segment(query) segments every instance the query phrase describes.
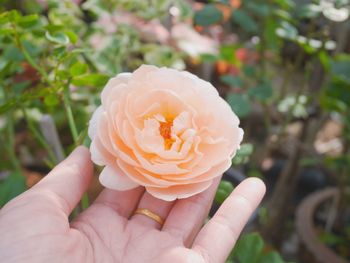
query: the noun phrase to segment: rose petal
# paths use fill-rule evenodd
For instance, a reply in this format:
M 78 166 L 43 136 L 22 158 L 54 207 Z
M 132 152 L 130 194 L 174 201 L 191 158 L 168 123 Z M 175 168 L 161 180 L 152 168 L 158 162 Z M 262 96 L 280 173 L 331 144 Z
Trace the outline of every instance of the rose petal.
M 165 201 L 172 201 L 176 199 L 178 199 L 187 198 L 203 191 L 210 187 L 211 183 L 212 185 L 212 180 L 209 180 L 204 182 L 191 184 L 171 186 L 167 188 L 147 187 L 146 186 L 146 191 L 155 197 L 159 199 L 161 199 Z
M 98 127 L 100 118 L 103 112 L 103 110 L 102 106 L 99 106 L 95 111 L 93 114 L 91 119 L 89 123 L 88 132 L 88 136 L 92 139 L 94 139 L 98 131 Z
M 119 84 L 124 83 L 128 83 L 128 82 L 132 76 L 132 74 L 130 73 L 121 73 L 116 76 L 117 77 L 112 78 L 109 80 L 104 88 L 101 93 L 101 101 L 103 106 L 106 102 L 110 94 L 111 90 L 116 88 Z
M 116 165 L 112 167 L 107 165 L 102 171 L 99 177 L 99 180 L 102 185 L 108 188 L 121 191 L 129 190 L 137 187 L 140 185 L 135 182 L 129 179 L 129 177 L 125 176 L 123 173 Z

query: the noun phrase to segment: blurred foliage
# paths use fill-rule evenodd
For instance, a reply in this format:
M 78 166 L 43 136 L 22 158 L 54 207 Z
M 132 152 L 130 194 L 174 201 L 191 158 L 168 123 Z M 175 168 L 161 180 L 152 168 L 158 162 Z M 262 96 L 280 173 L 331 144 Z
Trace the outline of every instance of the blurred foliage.
M 226 263 L 243 263 L 247 262 L 252 263 L 286 263 L 277 252 L 268 250 L 261 236 L 257 233 L 251 233 L 249 234 L 243 234 L 239 240 L 238 240 L 234 250 L 233 250 Z
M 278 157 L 290 161 L 290 149 L 294 146 L 285 142 L 290 125 L 297 124 L 305 128 L 307 123 L 318 119 L 335 120 L 342 125 L 341 137 L 342 151 L 335 155 L 321 154 L 309 149 L 304 151 L 295 166 L 303 166 L 306 160 L 311 164 L 320 166 L 335 175 L 333 180 L 346 200 L 350 200 L 346 190 L 350 183 L 350 161 L 349 157 L 350 129 L 350 91 L 349 16 L 350 4 L 348 0 L 316 0 L 305 4 L 290 0 L 227 0 L 196 3 L 183 0 L 88 0 L 84 1 L 54 0 L 23 1 L 0 0 L 0 151 L 4 153 L 0 165 L 0 206 L 27 188 L 26 163 L 24 156 L 30 155 L 40 166 L 53 167 L 58 161 L 52 147 L 47 141 L 40 126 L 44 114 L 52 118 L 60 136 L 60 141 L 66 154 L 77 144 L 88 141 L 86 137 L 86 127 L 91 114 L 100 103 L 99 93 L 109 78 L 121 72 L 131 71 L 144 63 L 190 70 L 213 83 L 241 120 L 246 132 L 244 142 L 232 160 L 233 165 L 247 175 L 262 176 L 263 159 Z M 228 262 L 284 262 L 278 254 L 267 249 L 262 239 L 256 234 L 247 234 L 239 242 Z M 215 199 L 217 203 L 222 203 L 234 188 L 229 181 L 221 181 Z M 328 244 L 348 244 L 348 236 L 335 237 L 334 233 L 326 232 L 321 239 Z M 312 142 L 300 141 L 298 135 L 293 134 L 295 145 L 313 145 L 317 134 L 314 130 Z M 266 207 L 262 221 L 269 223 L 269 212 Z M 292 187 L 286 184 L 282 193 L 287 195 Z
M 109 78 L 123 71 L 130 71 L 144 63 L 167 66 L 183 67 L 182 55 L 169 45 L 165 46 L 154 40 L 146 42 L 138 29 L 124 21 L 110 23 L 109 19 L 117 19 L 118 15 L 110 10 L 121 9 L 132 12 L 128 14 L 130 19 L 135 15 L 146 21 L 166 15 L 171 4 L 185 10 L 187 6 L 183 1 L 154 1 L 151 8 L 142 1 L 86 1 L 81 6 L 71 1 L 6 1 L 2 0 L 0 19 L 0 139 L 0 151 L 8 153 L 3 156 L 0 168 L 4 175 L 0 179 L 1 194 L 0 206 L 24 190 L 26 186 L 21 162 L 18 158 L 18 134 L 23 131 L 23 123 L 29 137 L 25 140 L 36 139 L 25 146 L 34 156 L 43 151 L 47 153 L 44 162 L 51 168 L 57 161 L 52 146 L 48 144 L 39 124 L 44 115 L 48 114 L 52 117 L 59 132 L 63 131 L 61 137 L 65 152 L 69 152 L 73 145 L 84 142 L 86 137 L 86 127 L 92 111 L 99 105 L 99 93 Z M 146 23 L 141 20 L 136 23 Z M 107 28 L 112 25 L 112 29 Z

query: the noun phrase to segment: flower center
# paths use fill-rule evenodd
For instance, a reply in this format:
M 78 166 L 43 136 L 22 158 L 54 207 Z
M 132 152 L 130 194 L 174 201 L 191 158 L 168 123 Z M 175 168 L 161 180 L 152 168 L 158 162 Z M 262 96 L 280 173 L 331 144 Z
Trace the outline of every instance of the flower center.
M 166 150 L 169 150 L 171 147 L 174 141 L 171 137 L 171 130 L 173 123 L 172 121 L 167 121 L 165 122 L 160 122 L 160 125 L 159 130 L 160 134 L 164 139 L 164 146 Z
M 160 122 L 160 124 L 159 131 L 161 136 L 165 139 L 171 139 L 171 128 L 173 124 L 172 122 L 167 121 L 165 122 Z

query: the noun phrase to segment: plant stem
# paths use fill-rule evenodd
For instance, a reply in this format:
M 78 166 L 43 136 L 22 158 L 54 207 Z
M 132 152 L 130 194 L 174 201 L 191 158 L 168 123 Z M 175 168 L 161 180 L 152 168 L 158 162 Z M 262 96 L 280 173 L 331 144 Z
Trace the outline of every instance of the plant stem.
M 6 112 L 6 118 L 7 123 L 6 128 L 6 133 L 8 142 L 5 144 L 11 164 L 14 170 L 19 174 L 21 174 L 21 166 L 16 156 L 15 149 L 15 135 L 13 111 L 12 109 Z M 9 100 L 8 95 L 6 88 L 4 88 L 4 94 L 5 100 Z
M 38 65 L 27 51 L 23 45 L 22 43 L 16 27 L 15 23 L 12 22 L 12 26 L 14 30 L 14 34 L 15 40 L 17 46 L 23 54 L 29 64 L 38 71 L 45 80 L 49 79 L 48 78 L 48 75 L 44 69 L 43 69 Z
M 27 122 L 29 128 L 33 135 L 38 141 L 41 145 L 42 147 L 46 149 L 48 153 L 51 160 L 50 164 L 51 163 L 57 164 L 57 160 L 52 150 L 52 149 L 46 141 L 41 134 L 36 128 L 33 122 L 28 116 L 26 111 L 25 108 L 22 107 L 22 111 L 25 118 Z
M 70 95 L 69 86 L 70 82 L 69 80 L 65 88 L 64 87 L 63 98 L 64 105 L 68 120 L 69 125 L 73 139 L 74 143 L 76 144 L 78 141 L 78 137 L 79 137 L 75 122 L 73 114 L 70 103 Z
M 79 140 L 80 139 L 78 133 L 70 103 L 70 89 L 69 91 L 70 79 L 64 89 L 63 96 L 64 105 L 68 120 L 69 125 L 74 142 L 75 146 L 78 146 Z M 87 193 L 85 192 L 81 200 L 80 205 L 82 210 L 86 209 L 89 205 L 89 199 Z M 76 210 L 73 215 L 74 217 L 77 213 L 77 212 Z

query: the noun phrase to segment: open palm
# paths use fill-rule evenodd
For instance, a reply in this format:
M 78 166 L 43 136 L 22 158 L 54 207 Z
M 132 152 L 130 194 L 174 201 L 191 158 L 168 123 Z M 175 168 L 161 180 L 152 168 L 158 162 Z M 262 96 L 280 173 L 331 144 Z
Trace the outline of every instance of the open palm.
M 10 202 L 0 212 L 0 262 L 144 262 L 172 262 L 176 263 L 189 262 L 224 262 L 249 217 L 260 201 L 265 191 L 263 183 L 257 179 L 248 179 L 238 186 L 210 221 L 202 228 L 202 224 L 208 213 L 217 186 L 217 182 L 204 192 L 193 197 L 172 202 L 167 202 L 154 198 L 140 187 L 129 191 L 121 192 L 105 189 L 90 207 L 82 213 L 72 222 L 68 222 L 68 216 L 76 205 L 88 187 L 92 176 L 92 166 L 88 150 L 80 146 L 71 155 L 35 186 Z M 133 215 L 136 208 L 147 208 L 165 219 L 164 226 L 143 215 Z

